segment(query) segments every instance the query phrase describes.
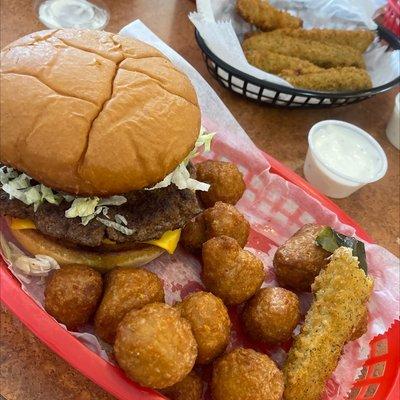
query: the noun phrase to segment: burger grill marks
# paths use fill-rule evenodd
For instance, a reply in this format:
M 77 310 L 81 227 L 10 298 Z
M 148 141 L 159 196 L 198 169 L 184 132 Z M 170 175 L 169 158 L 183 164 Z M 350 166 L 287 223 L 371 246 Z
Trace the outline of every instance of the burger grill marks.
M 65 240 L 80 245 L 93 247 L 100 246 L 105 238 L 119 243 L 134 242 L 143 242 L 160 238 L 165 231 L 181 228 L 187 221 L 197 215 L 201 210 L 195 193 L 188 189 L 180 190 L 172 183 L 168 187 L 151 190 L 143 190 L 131 192 L 123 195 L 126 199 L 126 203 L 116 206 L 107 206 L 107 217 L 103 218 L 112 221 L 117 220 L 131 230 L 133 234 L 127 235 L 110 226 L 106 226 L 95 218 L 89 221 L 86 226 L 82 224 L 80 218 L 66 218 L 65 213 L 71 204 L 64 199 L 57 205 L 45 202 L 34 211 L 34 205 L 27 205 L 15 198 L 11 199 L 7 193 L 0 189 L 0 214 L 18 218 L 28 218 L 33 220 L 38 230 L 44 234 L 60 240 Z

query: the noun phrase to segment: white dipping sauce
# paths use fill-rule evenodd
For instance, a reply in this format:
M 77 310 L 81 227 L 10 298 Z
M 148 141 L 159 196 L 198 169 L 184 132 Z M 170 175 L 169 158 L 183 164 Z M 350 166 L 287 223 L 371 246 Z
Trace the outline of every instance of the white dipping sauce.
M 109 16 L 107 10 L 101 8 L 87 0 L 46 0 L 41 3 L 38 10 L 38 16 L 42 23 L 51 28 L 77 28 L 100 29 L 104 27 L 108 21 Z
M 365 138 L 351 130 L 343 126 L 337 125 L 327 125 L 320 128 L 317 133 L 313 138 L 314 151 L 317 155 L 321 162 L 334 171 L 340 174 L 358 181 L 370 181 L 375 177 L 377 170 L 377 166 L 379 163 L 379 158 L 375 149 Z
M 366 132 L 356 126 L 342 121 L 332 120 L 326 120 L 315 124 L 311 129 L 308 136 L 309 147 L 303 169 L 306 179 L 315 187 L 328 196 L 334 198 L 345 198 L 366 184 L 376 181 L 385 175 L 387 168 L 387 161 L 385 153 L 377 141 Z

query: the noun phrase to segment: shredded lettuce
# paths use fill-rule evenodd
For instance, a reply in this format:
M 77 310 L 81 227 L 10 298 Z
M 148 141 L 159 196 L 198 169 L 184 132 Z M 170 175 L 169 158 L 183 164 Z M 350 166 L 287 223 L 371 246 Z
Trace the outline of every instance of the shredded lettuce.
M 86 226 L 95 216 L 97 214 L 92 214 L 90 215 L 81 217 L 81 221 L 82 225 Z
M 0 180 L 1 184 L 5 184 L 9 182 L 9 180 L 18 177 L 18 172 L 12 168 L 4 166 L 3 165 L 0 169 Z
M 123 215 L 117 214 L 115 216 L 115 221 L 120 224 L 122 224 L 126 226 L 127 224 L 127 220 Z
M 11 182 L 3 184 L 2 187 L 2 188 L 5 192 L 9 194 L 10 199 L 16 198 L 25 203 L 26 204 L 28 204 L 26 197 L 24 192 L 16 188 L 17 187 L 12 184 L 12 180 Z
M 7 173 L 5 174 L 2 173 L 2 177 L 1 179 L 3 183 L 2 188 L 5 192 L 9 194 L 10 199 L 16 198 L 28 205 L 32 204 L 25 194 L 30 185 L 30 178 L 24 173 L 20 174 L 13 178 L 11 177 L 12 175 Z
M 53 193 L 51 189 L 41 184 L 31 185 L 31 178 L 24 173 L 19 173 L 11 168 L 3 166 L 0 170 L 0 180 L 2 184 L 2 189 L 9 194 L 10 199 L 16 198 L 28 205 L 34 205 L 34 211 L 45 201 L 58 205 L 62 201 L 62 197 Z
M 91 197 L 78 197 L 60 192 L 55 192 L 50 188 L 42 184 L 31 184 L 32 178 L 25 174 L 6 166 L 0 168 L 0 176 L 1 188 L 8 194 L 10 199 L 15 198 L 28 205 L 33 205 L 35 212 L 44 201 L 58 206 L 64 199 L 67 203 L 71 203 L 69 207 L 65 212 L 65 218 L 81 218 L 81 224 L 86 225 L 95 218 L 106 226 L 111 227 L 127 235 L 132 235 L 135 231 L 127 227 L 127 220 L 122 214 L 115 214 L 115 221 L 112 221 L 108 215 L 109 206 L 119 206 L 123 204 L 128 200 L 123 196 L 112 196 L 107 198 Z M 187 189 L 205 191 L 209 190 L 210 185 L 191 178 L 187 166 L 190 160 L 198 154 L 201 147 L 203 147 L 203 151 L 210 151 L 211 143 L 215 133 L 207 132 L 202 126 L 194 148 L 185 159 L 173 172 L 168 175 L 160 182 L 148 190 L 166 187 L 174 183 L 180 190 Z M 101 213 L 105 218 L 99 217 Z
M 123 196 L 110 196 L 112 197 L 100 199 L 99 197 L 85 198 L 75 198 L 72 203 L 69 209 L 65 213 L 65 217 L 70 218 L 81 217 L 81 223 L 86 226 L 91 220 L 101 213 L 108 218 L 107 213 L 110 205 L 118 206 L 123 204 L 128 200 Z
M 0 176 L 1 188 L 8 194 L 10 199 L 15 198 L 28 205 L 33 205 L 35 213 L 39 206 L 45 202 L 58 205 L 64 200 L 72 205 L 65 211 L 66 218 L 73 218 L 80 217 L 82 225 L 86 225 L 94 218 L 101 213 L 108 218 L 108 206 L 120 206 L 128 200 L 123 196 L 112 196 L 107 198 L 91 197 L 78 197 L 59 192 L 55 192 L 50 188 L 42 184 L 32 185 L 30 177 L 24 173 L 20 173 L 12 168 L 4 166 L 0 167 Z
M 115 221 L 113 221 L 105 219 L 98 217 L 97 218 L 98 221 L 109 227 L 111 227 L 120 232 L 126 235 L 131 235 L 136 231 L 133 229 L 131 229 L 127 227 L 127 220 L 124 216 L 120 214 L 116 214 L 115 217 Z
M 98 206 L 108 206 L 112 205 L 115 206 L 119 206 L 123 204 L 127 201 L 126 197 L 120 195 L 117 195 L 106 198 L 103 198 L 99 200 Z
M 116 230 L 126 235 L 132 235 L 135 231 L 134 229 L 126 228 L 128 227 L 124 226 L 120 223 L 102 218 L 98 217 L 96 219 L 100 222 L 108 227 L 114 228 Z
M 205 191 L 209 190 L 210 185 L 206 183 L 198 181 L 190 177 L 190 174 L 185 164 L 181 163 L 171 174 L 167 175 L 165 179 L 154 186 L 150 190 L 166 187 L 172 183 L 176 185 L 180 190 L 187 189 Z
M 52 204 L 54 204 L 59 205 L 61 202 L 63 198 L 61 195 L 52 193 L 54 192 L 49 188 L 42 184 L 40 185 L 41 197 L 41 201 L 43 202 L 44 200 Z
M 30 178 L 25 174 L 23 173 L 19 175 L 16 178 L 9 180 L 7 184 L 14 190 L 26 189 L 27 188 L 30 186 Z
M 24 203 L 28 205 L 34 205 L 35 211 L 41 203 L 41 196 L 40 192 L 37 187 L 38 185 L 34 186 L 30 186 L 30 178 L 26 175 L 22 173 L 16 177 L 11 179 L 7 179 L 7 182 L 2 184 L 2 188 L 5 192 L 9 194 L 10 199 L 16 198 Z
M 214 132 L 207 132 L 204 127 L 201 127 L 200 132 L 200 134 L 195 144 L 195 149 L 190 153 L 192 154 L 191 158 L 198 154 L 196 152 L 200 147 L 204 146 L 204 151 L 208 153 L 211 149 L 211 144 L 212 140 L 216 133 Z
M 95 213 L 96 207 L 101 199 L 97 197 L 89 198 L 76 198 L 72 203 L 69 209 L 65 211 L 65 216 L 68 218 L 82 217 L 86 217 L 91 215 Z
M 76 197 L 72 195 L 64 194 L 61 196 L 63 197 L 65 201 L 69 202 L 73 202 Z
M 164 180 L 158 183 L 152 187 L 147 190 L 152 190 L 169 186 L 171 184 L 175 184 L 180 190 L 187 189 L 203 191 L 208 191 L 210 186 L 209 184 L 202 182 L 196 180 L 190 177 L 190 173 L 187 169 L 187 166 L 190 160 L 197 155 L 200 147 L 204 147 L 204 151 L 210 151 L 211 147 L 211 143 L 215 133 L 211 133 L 206 131 L 202 126 L 200 132 L 194 148 L 185 159 L 175 170 L 164 178 Z
M 38 186 L 34 186 L 27 189 L 24 194 L 25 194 L 26 203 L 29 204 L 33 204 L 34 206 L 34 210 L 36 213 L 36 211 L 39 206 L 41 202 L 42 197 L 40 192 L 37 187 Z

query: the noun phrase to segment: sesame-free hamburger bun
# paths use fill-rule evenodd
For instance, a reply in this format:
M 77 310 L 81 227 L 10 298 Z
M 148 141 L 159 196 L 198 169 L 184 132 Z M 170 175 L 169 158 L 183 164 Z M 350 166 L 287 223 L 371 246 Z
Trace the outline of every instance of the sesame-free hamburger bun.
M 12 43 L 1 51 L 1 89 L 0 162 L 25 173 L 46 186 L 72 194 L 87 196 L 108 196 L 144 188 L 155 184 L 176 168 L 194 147 L 200 128 L 200 112 L 195 91 L 188 78 L 173 66 L 171 62 L 156 49 L 140 41 L 101 31 L 85 30 L 47 30 L 28 35 Z

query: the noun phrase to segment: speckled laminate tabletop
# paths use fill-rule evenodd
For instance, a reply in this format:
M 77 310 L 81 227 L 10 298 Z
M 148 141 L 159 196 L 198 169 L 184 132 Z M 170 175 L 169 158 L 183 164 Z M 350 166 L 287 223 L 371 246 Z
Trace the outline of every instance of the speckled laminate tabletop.
M 348 198 L 334 201 L 373 236 L 379 244 L 399 256 L 399 189 L 399 152 L 386 139 L 385 128 L 394 105 L 395 90 L 358 104 L 336 109 L 316 110 L 288 110 L 267 108 L 245 100 L 219 86 L 208 74 L 193 35 L 193 27 L 186 16 L 194 7 L 194 3 L 188 0 L 106 0 L 111 12 L 111 21 L 106 30 L 117 32 L 125 25 L 138 17 L 151 29 L 192 64 L 210 83 L 239 122 L 258 146 L 300 174 L 307 149 L 307 132 L 313 124 L 324 119 L 340 119 L 357 125 L 371 133 L 383 147 L 388 158 L 389 168 L 385 177 L 377 183 L 366 186 Z M 82 376 L 49 350 L 37 339 L 14 317 L 2 307 L 0 315 L 0 394 L 8 400 L 107 400 L 113 398 Z M 1 0 L 1 47 L 23 35 L 44 28 L 34 14 L 31 0 Z

